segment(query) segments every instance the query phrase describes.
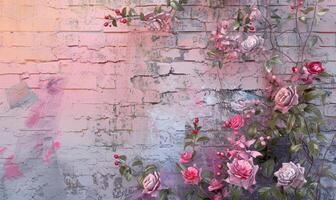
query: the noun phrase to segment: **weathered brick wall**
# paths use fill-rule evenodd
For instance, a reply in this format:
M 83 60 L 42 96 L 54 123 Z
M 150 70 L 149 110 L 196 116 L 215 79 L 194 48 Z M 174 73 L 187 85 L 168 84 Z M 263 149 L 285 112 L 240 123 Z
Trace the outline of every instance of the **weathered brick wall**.
M 124 5 L 136 5 L 138 10 L 148 10 L 166 0 L 32 0 L 28 1 L 0 0 L 0 86 L 1 90 L 0 119 L 1 138 L 0 145 L 8 148 L 1 156 L 0 162 L 4 165 L 6 156 L 13 154 L 15 162 L 20 164 L 23 176 L 13 180 L 0 179 L 0 200 L 59 200 L 63 199 L 76 200 L 90 200 L 135 199 L 140 191 L 120 178 L 114 166 L 113 151 L 124 153 L 131 157 L 138 156 L 160 165 L 164 174 L 174 174 L 174 162 L 183 148 L 183 141 L 186 125 L 195 116 L 199 116 L 205 133 L 212 137 L 221 138 L 210 145 L 220 147 L 225 139 L 225 134 L 221 129 L 221 122 L 240 109 L 235 105 L 238 100 L 254 98 L 259 89 L 263 87 L 262 65 L 254 62 L 226 64 L 222 69 L 215 68 L 212 62 L 206 59 L 210 31 L 214 30 L 217 20 L 230 18 L 239 4 L 251 4 L 252 0 L 224 0 L 222 4 L 216 4 L 214 0 L 191 0 L 175 26 L 173 34 L 155 34 L 145 31 L 139 26 L 112 28 L 103 28 L 103 16 L 111 12 L 111 8 L 120 7 Z M 336 73 L 335 62 L 335 50 L 336 42 L 335 31 L 336 1 L 326 0 L 324 4 L 332 10 L 313 31 L 320 33 L 324 41 L 317 50 L 308 53 L 325 61 L 329 71 Z M 12 108 L 8 107 L 8 89 L 21 81 L 25 81 L 40 99 Z M 297 50 L 296 35 L 290 32 L 283 35 L 280 45 L 288 52 L 294 55 Z M 52 155 L 52 162 L 48 165 L 43 164 L 42 158 L 45 148 L 55 139 L 60 140 L 61 148 Z M 56 95 L 46 93 L 43 84 L 57 77 L 63 80 L 62 91 Z M 325 116 L 333 116 L 336 109 L 336 98 L 333 92 L 324 109 Z M 273 7 L 288 11 L 288 2 L 284 0 L 269 0 Z M 27 118 L 37 112 L 41 113 L 38 125 L 31 127 L 27 126 Z M 324 130 L 328 136 L 336 130 L 335 121 L 328 117 L 329 122 Z M 277 69 L 280 75 L 286 75 L 292 66 L 282 66 Z M 334 79 L 323 85 L 335 93 Z M 181 179 L 172 176 L 164 185 L 173 185 Z M 335 163 L 334 147 L 328 157 L 328 163 Z M 35 145 L 42 141 L 43 147 L 42 151 L 36 151 Z M 329 187 L 335 188 L 334 183 L 329 183 Z M 44 109 L 36 111 L 36 105 Z M 262 6 L 265 1 L 258 1 Z M 1 176 L 5 170 L 0 170 Z

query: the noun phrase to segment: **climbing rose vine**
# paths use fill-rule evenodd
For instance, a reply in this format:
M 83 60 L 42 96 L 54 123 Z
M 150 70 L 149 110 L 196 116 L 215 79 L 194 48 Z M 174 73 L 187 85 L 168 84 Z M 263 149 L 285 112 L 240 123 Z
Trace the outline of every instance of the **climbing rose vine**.
M 321 5 L 324 0 L 317 0 L 309 4 L 302 0 L 295 0 L 290 2 L 287 15 L 280 15 L 276 9 L 271 10 L 269 16 L 264 16 L 257 5 L 238 8 L 236 13 L 230 20 L 220 21 L 209 39 L 212 47 L 207 56 L 215 62 L 221 63 L 220 67 L 225 67 L 225 63 L 251 61 L 263 63 L 267 85 L 258 98 L 239 103 L 243 111 L 232 116 L 227 116 L 228 120 L 223 122 L 223 131 L 231 133 L 225 138 L 225 146 L 219 147 L 213 152 L 208 152 L 204 145 L 219 138 L 210 138 L 202 130 L 202 121 L 199 117 L 194 118 L 184 140 L 184 150 L 180 152 L 176 161 L 177 173 L 180 177 L 180 182 L 185 184 L 187 191 L 181 199 L 190 200 L 194 199 L 205 200 L 241 199 L 243 195 L 252 193 L 260 199 L 315 199 L 328 198 L 328 192 L 321 186 L 321 178 L 328 178 L 335 179 L 336 177 L 324 161 L 329 148 L 321 153 L 321 146 L 327 146 L 333 143 L 335 135 L 330 142 L 320 130 L 324 122 L 319 105 L 323 106 L 328 93 L 320 87 L 320 83 L 326 81 L 332 76 L 327 71 L 322 60 L 308 58 L 306 51 L 313 48 L 322 39 L 312 31 L 318 20 L 329 11 Z M 176 188 L 169 188 L 164 184 L 166 176 L 161 174 L 158 166 L 139 159 L 128 161 L 125 155 L 114 154 L 115 164 L 118 168 L 121 175 L 128 181 L 135 177 L 139 186 L 143 190 L 141 198 L 152 197 L 158 197 L 162 200 L 168 199 L 168 195 L 177 195 Z M 117 26 L 121 24 L 130 24 L 135 20 L 142 22 L 152 31 L 164 31 L 169 32 L 174 24 L 175 15 L 184 10 L 184 6 L 188 6 L 187 1 L 183 0 L 168 0 L 166 6 L 156 6 L 153 12 L 137 14 L 135 9 L 126 7 L 119 9 L 115 8 L 113 14 L 105 16 L 104 26 Z M 278 38 L 281 34 L 282 23 L 293 23 L 295 27 L 295 32 L 300 39 L 297 54 L 295 58 L 283 51 L 278 45 Z M 290 76 L 285 78 L 277 76 L 275 72 L 276 67 L 284 67 L 291 68 Z M 303 35 L 299 28 L 299 24 L 307 24 L 309 32 Z M 280 151 L 288 154 L 287 159 L 277 152 Z M 208 163 L 201 162 L 202 158 Z

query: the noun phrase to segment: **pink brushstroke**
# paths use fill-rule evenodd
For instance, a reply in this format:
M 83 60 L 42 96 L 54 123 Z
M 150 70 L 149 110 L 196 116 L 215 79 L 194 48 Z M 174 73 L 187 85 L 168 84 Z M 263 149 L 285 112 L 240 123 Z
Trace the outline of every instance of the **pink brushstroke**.
M 14 155 L 10 155 L 12 156 L 9 156 L 6 160 L 4 167 L 5 172 L 5 176 L 4 174 L 5 179 L 14 179 L 19 177 L 23 175 L 19 166 L 12 162 L 14 158 Z
M 42 117 L 47 115 L 54 114 L 54 109 L 59 107 L 60 103 L 60 100 L 63 94 L 62 89 L 64 82 L 65 81 L 61 78 L 51 78 L 53 79 L 49 79 L 46 83 L 45 81 L 41 81 L 41 87 L 43 90 L 38 95 L 39 99 L 38 103 L 33 106 L 30 111 L 30 113 L 25 123 L 28 128 L 32 128 L 37 126 Z
M 1 154 L 8 148 L 4 147 L 1 147 L 0 150 L 0 154 Z
M 48 149 L 43 156 L 43 159 L 44 163 L 48 165 L 48 164 L 52 164 L 51 163 L 50 159 L 53 154 L 53 153 L 52 149 Z
M 33 127 L 37 124 L 40 119 L 41 115 L 40 112 L 41 114 L 41 110 L 39 110 L 43 107 L 34 107 L 34 109 L 33 109 L 31 114 L 26 121 L 26 125 L 28 128 L 32 128 Z
M 54 141 L 53 144 L 53 146 L 55 150 L 59 149 L 61 145 L 59 141 Z

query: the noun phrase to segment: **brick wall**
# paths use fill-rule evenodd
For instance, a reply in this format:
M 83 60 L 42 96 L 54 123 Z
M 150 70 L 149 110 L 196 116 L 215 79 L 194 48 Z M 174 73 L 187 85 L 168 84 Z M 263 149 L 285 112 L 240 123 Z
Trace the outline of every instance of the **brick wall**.
M 2 166 L 6 161 L 6 157 L 13 154 L 15 162 L 20 165 L 23 176 L 13 180 L 1 179 L 0 188 L 0 200 L 58 200 L 62 199 L 77 200 L 100 200 L 135 199 L 140 192 L 134 183 L 127 183 L 119 177 L 113 163 L 113 151 L 124 153 L 131 157 L 138 156 L 163 166 L 162 173 L 171 175 L 164 185 L 175 185 L 176 180 L 181 181 L 179 177 L 175 177 L 175 161 L 183 147 L 183 139 L 187 123 L 195 116 L 199 116 L 205 132 L 212 138 L 220 138 L 210 145 L 219 147 L 224 143 L 225 135 L 221 129 L 221 122 L 239 110 L 235 102 L 255 98 L 264 84 L 261 64 L 255 62 L 226 64 L 221 70 L 212 66 L 215 64 L 205 58 L 208 47 L 209 33 L 215 28 L 217 20 L 230 18 L 238 6 L 255 2 L 251 0 L 228 0 L 219 5 L 213 0 L 191 0 L 175 26 L 173 34 L 162 33 L 158 34 L 147 32 L 140 26 L 109 28 L 103 28 L 103 15 L 111 13 L 110 9 L 125 5 L 136 5 L 138 10 L 149 10 L 156 4 L 164 3 L 166 0 L 34 0 L 26 1 L 0 0 L 0 87 L 1 91 L 0 118 L 0 145 L 7 147 L 0 160 Z M 331 9 L 314 30 L 319 33 L 325 42 L 309 54 L 325 61 L 329 71 L 336 73 L 335 62 L 335 51 L 336 41 L 335 32 L 336 1 L 326 0 L 324 4 Z M 18 84 L 20 80 L 25 81 L 37 97 L 14 107 L 8 106 L 8 89 Z M 294 54 L 297 50 L 296 35 L 290 32 L 282 37 L 280 44 L 287 53 Z M 61 144 L 61 148 L 53 153 L 49 164 L 43 163 L 42 158 L 52 142 L 58 140 Z M 332 93 L 324 110 L 325 116 L 333 116 L 336 109 L 336 96 Z M 60 91 L 56 93 L 45 92 L 49 82 L 56 79 L 61 80 Z M 268 0 L 272 7 L 282 10 L 289 10 L 287 0 Z M 328 123 L 324 130 L 328 137 L 336 128 L 333 118 L 328 118 Z M 27 126 L 27 120 L 39 112 L 38 122 L 32 127 Z M 280 75 L 286 75 L 292 66 L 282 66 L 276 69 Z M 335 170 L 335 147 L 327 157 Z M 335 87 L 333 79 L 323 85 L 334 93 Z M 336 188 L 335 183 L 327 183 L 327 187 Z M 42 149 L 36 149 L 36 145 L 42 143 Z M 258 1 L 262 6 L 265 1 Z M 5 170 L 0 170 L 2 176 Z

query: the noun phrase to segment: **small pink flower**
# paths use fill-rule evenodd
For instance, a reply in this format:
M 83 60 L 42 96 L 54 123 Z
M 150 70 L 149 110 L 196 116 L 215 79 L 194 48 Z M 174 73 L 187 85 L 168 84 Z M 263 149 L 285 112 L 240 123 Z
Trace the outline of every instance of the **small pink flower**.
M 292 86 L 286 86 L 288 87 L 283 87 L 276 93 L 274 98 L 275 106 L 275 110 L 279 110 L 280 111 L 283 113 L 287 113 L 289 109 L 298 104 L 298 97 L 299 99 L 297 92 L 296 87 Z
M 185 164 L 190 162 L 191 161 L 193 156 L 193 152 L 184 152 L 180 157 L 180 163 Z
M 228 172 L 229 176 L 225 181 L 231 184 L 233 184 L 242 187 L 247 190 L 251 188 L 252 185 L 256 184 L 255 177 L 257 172 L 259 168 L 259 166 L 254 165 L 253 162 L 252 158 L 248 160 L 244 160 L 234 159 L 232 163 L 227 163 L 228 168 Z
M 212 179 L 209 186 L 208 185 L 208 189 L 210 192 L 221 189 L 223 186 L 222 182 L 214 178 L 215 179 Z
M 142 185 L 143 183 L 143 189 L 144 187 L 143 193 L 150 194 L 154 193 L 160 187 L 161 181 L 159 172 L 155 172 L 148 174 L 144 179 Z
M 244 120 L 243 116 L 239 115 L 237 115 L 233 116 L 230 120 L 230 128 L 235 129 L 233 130 L 238 130 L 244 126 Z
M 200 179 L 200 170 L 195 167 L 188 167 L 188 168 L 182 171 L 181 172 L 183 177 L 186 184 L 192 184 L 197 185 L 199 183 Z

